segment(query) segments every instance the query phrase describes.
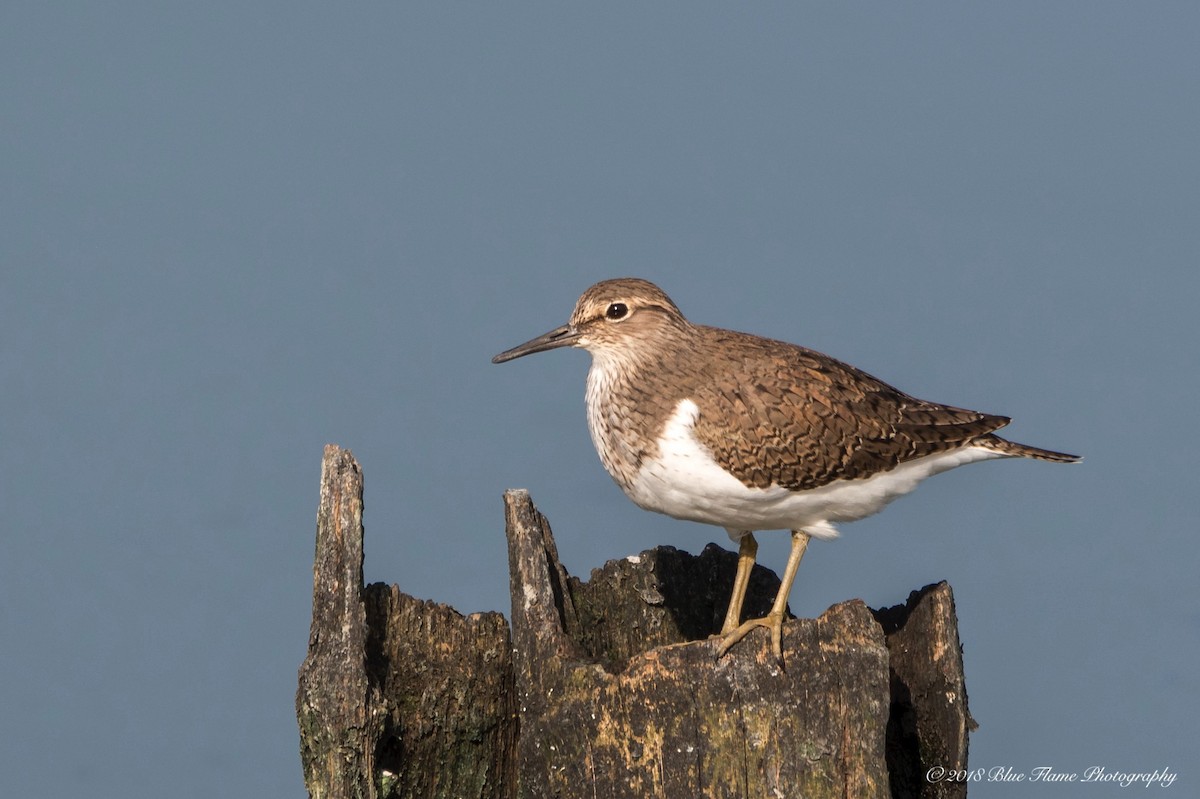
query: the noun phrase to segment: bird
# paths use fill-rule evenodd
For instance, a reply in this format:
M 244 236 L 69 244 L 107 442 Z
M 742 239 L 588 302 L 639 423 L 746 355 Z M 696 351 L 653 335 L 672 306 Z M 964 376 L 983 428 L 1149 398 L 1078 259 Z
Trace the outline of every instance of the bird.
M 643 278 L 620 278 L 600 281 L 581 294 L 566 324 L 494 356 L 497 364 L 535 353 L 566 347 L 582 348 L 592 356 L 584 393 L 590 436 L 606 471 L 636 506 L 678 519 L 723 527 L 738 547 L 737 571 L 715 653 L 718 660 L 754 629 L 767 628 L 774 658 L 783 665 L 782 631 L 792 584 L 811 538 L 835 539 L 838 524 L 868 518 L 933 475 L 973 462 L 1002 458 L 1026 458 L 1059 463 L 1079 462 L 1081 457 L 1017 443 L 995 435 L 1010 418 L 917 399 L 859 369 L 814 350 L 773 339 L 690 322 L 662 289 Z M 790 530 L 791 548 L 775 601 L 766 616 L 741 621 L 742 607 L 758 548 L 755 531 Z

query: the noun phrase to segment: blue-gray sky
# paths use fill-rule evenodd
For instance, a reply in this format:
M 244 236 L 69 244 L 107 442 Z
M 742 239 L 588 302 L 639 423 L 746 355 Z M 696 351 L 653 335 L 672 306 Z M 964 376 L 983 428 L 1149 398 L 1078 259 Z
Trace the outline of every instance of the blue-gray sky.
M 1200 616 L 1196 609 L 1197 301 L 1200 297 L 1200 10 L 1192 3 L 476 5 L 8 2 L 0 17 L 0 509 L 0 779 L 11 796 L 302 796 L 292 695 L 309 623 L 313 534 L 322 445 L 351 447 L 366 471 L 367 577 L 468 611 L 509 608 L 501 491 L 526 486 L 553 524 L 565 563 L 575 574 L 660 543 L 697 552 L 724 532 L 638 511 L 605 475 L 589 443 L 582 409 L 586 354 L 559 351 L 493 367 L 489 356 L 563 322 L 579 292 L 598 279 L 632 274 L 657 281 L 692 319 L 798 342 L 851 362 L 923 398 L 1011 415 L 1014 440 L 1085 454 L 1083 466 L 996 462 L 954 471 L 808 553 L 792 597 L 793 609 L 810 616 L 845 598 L 892 605 L 923 584 L 947 578 L 956 590 L 972 711 L 982 725 L 971 741 L 972 766 L 1181 772 L 1174 790 L 1194 793 Z M 1119 787 L 1047 786 L 1046 796 L 1118 795 Z M 782 567 L 783 535 L 763 535 L 762 561 Z M 971 796 L 1017 796 L 1014 785 L 979 784 Z

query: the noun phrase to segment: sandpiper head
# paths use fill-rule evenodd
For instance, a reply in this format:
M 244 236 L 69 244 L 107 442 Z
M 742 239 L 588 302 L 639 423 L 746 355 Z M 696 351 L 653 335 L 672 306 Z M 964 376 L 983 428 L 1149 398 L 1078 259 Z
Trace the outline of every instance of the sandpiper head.
M 600 282 L 587 289 L 578 300 L 567 324 L 495 356 L 492 363 L 500 363 L 533 353 L 566 346 L 578 346 L 595 353 L 610 347 L 627 346 L 638 340 L 649 341 L 660 338 L 667 331 L 686 324 L 684 317 L 669 297 L 652 282 L 636 278 L 619 278 Z

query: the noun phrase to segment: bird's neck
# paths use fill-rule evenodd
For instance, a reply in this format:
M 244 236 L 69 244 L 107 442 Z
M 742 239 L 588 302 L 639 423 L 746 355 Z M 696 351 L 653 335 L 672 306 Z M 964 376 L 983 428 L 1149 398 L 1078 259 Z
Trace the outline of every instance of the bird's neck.
M 684 345 L 680 341 L 672 340 L 652 348 L 625 348 L 594 352 L 587 380 L 586 399 L 589 430 L 594 444 L 607 471 L 622 488 L 629 488 L 644 460 L 657 456 L 657 439 L 684 391 L 678 372 Z

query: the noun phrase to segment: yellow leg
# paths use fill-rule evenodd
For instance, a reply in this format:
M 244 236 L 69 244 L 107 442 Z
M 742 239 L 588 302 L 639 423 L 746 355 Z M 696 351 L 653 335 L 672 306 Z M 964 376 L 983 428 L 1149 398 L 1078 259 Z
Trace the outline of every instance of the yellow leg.
M 811 537 L 803 531 L 795 530 L 792 533 L 791 550 L 779 590 L 771 610 L 766 617 L 751 619 L 731 630 L 723 629 L 721 642 L 718 648 L 717 657 L 721 657 L 734 645 L 756 627 L 766 627 L 771 633 L 772 650 L 777 660 L 782 664 L 782 628 L 789 595 L 798 567 Z M 739 577 L 741 572 L 742 562 L 739 558 Z M 726 628 L 729 624 L 729 619 L 727 615 Z M 735 591 L 738 584 L 735 578 Z M 742 589 L 744 598 L 745 585 Z M 746 579 L 748 583 L 748 569 Z
M 739 540 L 739 556 L 736 573 L 730 600 L 720 635 L 724 636 L 735 630 L 739 625 L 742 608 L 752 569 L 755 563 L 758 546 L 752 532 L 747 531 Z

